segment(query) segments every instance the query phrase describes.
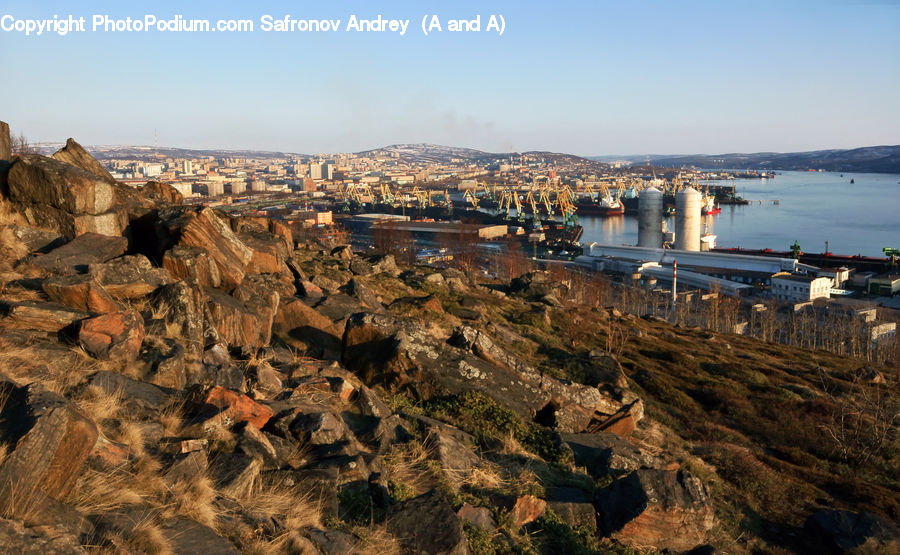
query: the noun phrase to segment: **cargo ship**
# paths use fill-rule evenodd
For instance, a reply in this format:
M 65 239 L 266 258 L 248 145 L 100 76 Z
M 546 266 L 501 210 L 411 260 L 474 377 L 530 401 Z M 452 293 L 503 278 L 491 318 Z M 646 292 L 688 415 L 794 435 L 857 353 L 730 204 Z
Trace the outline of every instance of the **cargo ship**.
M 617 216 L 625 213 L 625 205 L 617 198 L 615 198 L 610 195 L 606 195 L 601 199 L 599 203 L 586 199 L 580 200 L 576 205 L 576 213 L 582 215 Z

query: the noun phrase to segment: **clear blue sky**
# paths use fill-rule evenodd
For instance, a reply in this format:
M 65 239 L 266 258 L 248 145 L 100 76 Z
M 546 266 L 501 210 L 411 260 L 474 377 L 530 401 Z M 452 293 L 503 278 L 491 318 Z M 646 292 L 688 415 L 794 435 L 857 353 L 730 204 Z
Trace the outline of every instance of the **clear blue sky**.
M 160 145 L 194 148 L 256 148 L 311 153 L 361 150 L 399 142 L 428 142 L 496 151 L 551 150 L 587 155 L 625 153 L 711 153 L 766 150 L 787 151 L 900 143 L 900 4 L 896 1 L 682 1 L 424 2 L 108 2 L 84 3 L 2 0 L 0 12 L 20 18 L 107 13 L 115 17 L 153 15 L 216 19 L 236 17 L 258 20 L 264 14 L 310 18 L 386 17 L 412 20 L 407 36 L 297 33 L 120 34 L 92 33 L 36 37 L 0 32 L 0 117 L 34 141 L 60 141 L 71 136 L 86 144 L 152 144 L 156 128 Z M 506 21 L 505 34 L 421 34 L 421 16 L 432 13 L 447 19 L 502 14 Z

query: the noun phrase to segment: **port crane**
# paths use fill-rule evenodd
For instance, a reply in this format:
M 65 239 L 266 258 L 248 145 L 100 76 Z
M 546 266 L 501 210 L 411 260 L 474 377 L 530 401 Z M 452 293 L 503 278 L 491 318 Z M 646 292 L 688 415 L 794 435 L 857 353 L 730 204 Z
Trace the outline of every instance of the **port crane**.
M 890 265 L 893 267 L 897 266 L 897 261 L 900 256 L 900 249 L 896 248 L 886 247 L 882 249 L 882 250 L 887 257 L 888 257 L 890 261 Z

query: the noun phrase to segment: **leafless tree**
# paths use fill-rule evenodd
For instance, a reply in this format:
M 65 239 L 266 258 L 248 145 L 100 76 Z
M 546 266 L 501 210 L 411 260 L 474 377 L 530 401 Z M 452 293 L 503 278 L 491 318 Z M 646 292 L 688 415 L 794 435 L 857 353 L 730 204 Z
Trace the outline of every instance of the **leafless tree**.
M 850 377 L 847 389 L 842 392 L 829 381 L 829 377 L 820 368 L 820 378 L 822 387 L 832 407 L 829 419 L 820 426 L 833 443 L 837 454 L 840 459 L 855 465 L 863 465 L 873 457 L 892 447 L 897 440 L 897 427 L 900 422 L 900 400 L 896 395 L 897 381 L 892 378 L 885 383 L 868 383 L 861 371 L 856 372 Z

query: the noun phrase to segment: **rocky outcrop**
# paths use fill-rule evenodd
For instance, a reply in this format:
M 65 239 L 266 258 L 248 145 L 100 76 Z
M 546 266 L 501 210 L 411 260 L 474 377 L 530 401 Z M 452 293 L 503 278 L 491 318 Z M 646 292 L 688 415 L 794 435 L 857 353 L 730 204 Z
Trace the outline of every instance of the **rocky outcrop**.
M 117 182 L 106 169 L 78 143 L 74 139 L 69 138 L 64 147 L 56 151 L 51 158 L 76 167 L 86 171 L 98 177 L 108 183 L 113 185 Z
M 9 193 L 17 211 L 23 214 L 30 224 L 56 231 L 66 236 L 71 237 L 91 232 L 107 235 L 120 235 L 127 224 L 127 215 L 115 209 L 115 191 L 113 185 L 94 174 L 66 163 L 39 155 L 25 155 L 18 158 L 9 169 L 8 182 Z
M 196 247 L 207 253 L 218 268 L 223 286 L 234 287 L 243 280 L 247 266 L 253 257 L 253 251 L 241 242 L 228 225 L 208 207 L 199 209 L 170 209 L 162 212 L 157 226 L 163 252 L 174 246 Z
M 380 383 L 396 390 L 405 390 L 422 399 L 474 390 L 484 393 L 500 404 L 529 419 L 549 402 L 550 396 L 533 385 L 524 383 L 511 373 L 434 337 L 413 321 L 402 321 L 385 314 L 360 313 L 352 315 L 347 323 L 342 342 L 342 358 L 345 366 L 360 376 L 365 383 Z
M 642 469 L 635 471 L 604 489 L 597 492 L 595 499 L 599 529 L 605 534 L 629 546 L 685 551 L 703 543 L 716 520 L 706 487 L 695 476 L 683 471 Z
M 22 521 L 0 519 L 0 551 L 22 555 L 82 555 L 86 553 L 79 540 L 78 536 L 62 526 L 24 526 Z

